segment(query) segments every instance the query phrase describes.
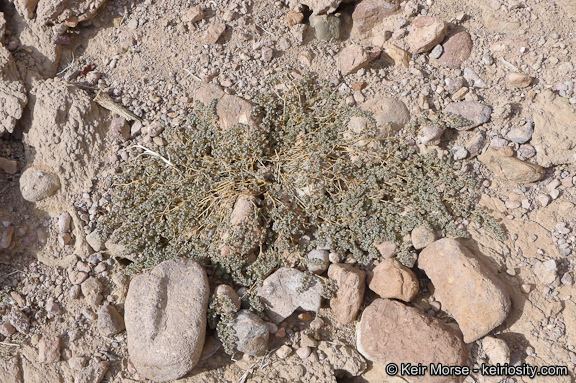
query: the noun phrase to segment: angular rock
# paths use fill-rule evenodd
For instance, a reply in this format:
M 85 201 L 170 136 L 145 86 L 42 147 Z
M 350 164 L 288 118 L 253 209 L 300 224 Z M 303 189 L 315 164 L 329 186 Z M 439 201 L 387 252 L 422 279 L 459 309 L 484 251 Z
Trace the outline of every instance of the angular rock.
M 557 266 L 555 260 L 551 260 L 544 262 L 538 261 L 534 266 L 534 273 L 538 278 L 543 285 L 548 285 L 552 284 L 555 280 L 557 276 Z
M 404 103 L 396 98 L 383 97 L 369 100 L 362 105 L 362 109 L 372 113 L 372 117 L 376 120 L 378 134 L 376 138 L 385 138 L 393 136 L 401 130 L 410 120 L 410 114 L 408 109 Z
M 365 289 L 365 272 L 347 264 L 332 264 L 328 270 L 328 277 L 336 281 L 337 286 L 337 290 L 334 296 L 330 300 L 330 306 L 339 322 L 344 325 L 348 324 L 355 320 L 363 300 Z
M 368 53 L 359 45 L 351 45 L 342 49 L 335 57 L 338 69 L 343 76 L 353 73 L 357 71 L 361 68 L 368 64 L 370 57 Z
M 502 148 L 490 148 L 484 153 L 477 158 L 483 163 L 493 172 L 495 177 L 500 180 L 519 184 L 535 182 L 540 180 L 544 177 L 545 171 L 541 166 L 512 157 L 512 148 L 508 147 Z
M 254 356 L 260 356 L 264 354 L 267 348 L 267 344 L 269 335 L 269 329 L 265 322 L 255 314 L 248 310 L 241 310 L 235 319 L 233 326 L 238 340 L 236 346 L 237 350 L 246 354 Z
M 456 128 L 459 130 L 468 130 L 478 126 L 489 121 L 492 111 L 491 107 L 475 101 L 462 101 L 448 104 L 444 109 L 444 113 L 453 114 L 471 122 L 469 124 Z
M 341 35 L 341 24 L 340 17 L 333 15 L 313 15 L 309 17 L 310 22 L 310 26 L 315 29 L 316 38 L 320 40 L 329 41 L 333 39 L 336 40 L 340 39 Z
M 538 97 L 533 109 L 534 127 L 531 143 L 536 150 L 536 159 L 538 164 L 544 167 L 563 164 L 572 164 L 576 163 L 576 136 L 574 133 L 576 117 L 576 109 L 573 105 L 569 105 L 563 98 L 557 96 L 550 90 L 544 90 Z
M 12 242 L 15 230 L 13 226 L 8 226 L 4 231 L 3 229 L 2 234 L 0 237 L 0 249 L 9 249 L 12 244 Z
M 93 306 L 97 306 L 101 302 L 102 298 L 103 286 L 101 282 L 97 278 L 93 277 L 90 277 L 81 283 L 81 289 L 82 293 L 89 303 L 89 304 Z
M 4 336 L 5 337 L 9 337 L 15 333 L 17 331 L 16 330 L 13 325 L 8 322 L 6 322 L 0 325 L 0 334 Z
M 368 359 L 383 365 L 394 363 L 400 366 L 404 363 L 410 363 L 416 366 L 420 363 L 426 367 L 431 363 L 440 363 L 446 366 L 466 366 L 468 351 L 459 333 L 434 317 L 421 313 L 418 309 L 406 306 L 400 302 L 386 299 L 377 299 L 364 310 L 357 331 L 357 347 L 361 354 Z M 427 368 L 427 375 L 420 377 L 412 377 L 414 382 L 438 383 L 454 383 L 462 381 L 456 378 L 451 379 L 441 376 L 430 376 Z
M 34 202 L 42 200 L 55 194 L 60 187 L 59 177 L 51 172 L 43 171 L 34 167 L 30 167 L 23 172 L 20 181 L 20 188 L 22 195 L 22 197 L 28 201 Z
M 394 66 L 398 68 L 402 68 L 406 69 L 409 68 L 412 55 L 405 50 L 393 44 L 388 44 L 385 48 L 385 52 L 389 57 L 392 61 Z
M 91 360 L 88 366 L 81 369 L 78 372 L 75 377 L 75 383 L 100 383 L 104 377 L 109 368 L 110 363 L 106 361 L 101 361 Z
M 447 24 L 443 21 L 437 18 L 428 16 L 419 16 L 414 19 L 409 33 L 405 40 L 409 46 L 412 53 L 415 54 L 426 52 L 432 49 L 444 39 L 447 29 Z
M 38 361 L 41 363 L 56 363 L 60 361 L 60 354 L 61 340 L 59 336 L 43 336 L 40 340 L 38 344 Z
M 418 133 L 418 138 L 419 142 L 426 145 L 427 144 L 438 141 L 444 132 L 443 128 L 437 125 L 426 125 L 421 127 Z
M 424 249 L 420 254 L 418 262 L 418 267 L 425 271 L 435 287 L 435 298 L 442 304 L 442 308 L 449 312 L 453 315 L 464 335 L 464 342 L 469 343 L 481 338 L 498 326 L 505 320 L 510 310 L 511 301 L 505 286 L 488 268 L 478 260 L 474 254 L 456 240 L 451 238 L 445 238 L 435 242 Z
M 70 282 L 74 285 L 79 285 L 87 279 L 89 275 L 85 272 L 72 270 L 68 274 Z
M 103 249 L 103 242 L 100 235 L 97 230 L 94 230 L 94 231 L 87 235 L 86 237 L 86 241 L 94 251 L 98 252 Z
M 410 269 L 403 265 L 396 258 L 389 258 L 382 261 L 373 271 L 373 275 L 369 282 L 368 287 L 382 298 L 391 298 L 400 299 L 407 302 L 411 301 L 415 297 L 419 290 L 419 283 L 417 277 Z
M 258 296 L 260 297 L 265 306 L 266 313 L 273 323 L 278 324 L 297 310 L 318 312 L 320 308 L 321 300 L 322 287 L 319 281 L 314 277 L 309 287 L 302 292 L 297 292 L 302 285 L 304 273 L 292 268 L 282 267 L 264 280 L 263 284 L 257 291 Z
M 9 322 L 19 333 L 24 334 L 28 334 L 30 326 L 30 320 L 26 314 L 19 310 L 13 308 L 10 313 L 8 317 Z
M 210 25 L 206 30 L 202 38 L 202 40 L 209 44 L 216 44 L 226 30 L 226 25 L 223 23 L 217 23 Z
M 118 312 L 115 307 L 108 304 L 103 304 L 98 313 L 98 328 L 101 335 L 105 337 L 110 337 L 124 330 L 125 326 L 124 318 Z
M 469 33 L 462 28 L 458 27 L 448 33 L 442 45 L 443 47 L 443 52 L 438 60 L 441 65 L 454 69 L 458 69 L 464 61 L 469 58 L 473 45 L 472 40 Z
M 418 250 L 423 248 L 427 246 L 436 240 L 436 237 L 434 231 L 430 226 L 426 225 L 421 225 L 414 228 L 411 233 L 411 237 L 412 243 L 414 248 Z
M 352 15 L 354 33 L 361 35 L 367 34 L 369 32 L 378 24 L 382 22 L 387 17 L 395 13 L 399 10 L 399 5 L 396 1 L 376 0 L 363 0 L 357 4 Z
M 202 267 L 195 262 L 186 258 L 178 258 L 162 262 L 152 270 L 134 277 L 129 286 L 125 304 L 125 320 L 129 355 L 132 362 L 139 373 L 149 379 L 163 382 L 180 378 L 195 366 L 201 354 L 205 336 L 209 288 L 207 276 Z
M 385 259 L 391 258 L 395 255 L 396 255 L 397 250 L 397 246 L 395 243 L 387 241 L 382 242 L 382 243 L 375 245 L 376 249 L 380 252 L 381 256 Z

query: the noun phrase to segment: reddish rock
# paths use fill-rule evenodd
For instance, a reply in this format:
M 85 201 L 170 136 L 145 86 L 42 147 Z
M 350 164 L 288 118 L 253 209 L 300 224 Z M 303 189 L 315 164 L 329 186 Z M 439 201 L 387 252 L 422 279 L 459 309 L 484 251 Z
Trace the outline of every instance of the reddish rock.
M 414 54 L 426 52 L 432 49 L 444 39 L 447 29 L 447 24 L 443 21 L 437 18 L 428 16 L 419 16 L 413 21 L 410 32 L 406 38 L 406 41 L 409 46 L 412 53 Z
M 353 45 L 343 48 L 335 57 L 338 69 L 342 75 L 346 75 L 357 72 L 361 68 L 368 64 L 370 57 L 368 53 L 359 45 Z
M 478 260 L 474 254 L 456 240 L 451 238 L 445 238 L 432 243 L 419 254 L 418 267 L 425 271 L 435 287 L 435 297 L 446 311 L 450 312 L 458 323 L 464 335 L 465 342 L 469 343 L 481 338 L 489 333 L 505 320 L 510 310 L 511 301 L 504 285 L 487 267 Z
M 370 31 L 385 18 L 395 13 L 399 8 L 398 3 L 394 1 L 378 0 L 362 0 L 356 7 L 352 15 L 354 32 L 363 35 Z
M 337 289 L 335 296 L 330 299 L 330 307 L 334 312 L 338 320 L 341 324 L 345 325 L 355 320 L 363 300 L 365 289 L 365 272 L 347 264 L 332 264 L 328 270 L 328 277 L 336 281 Z
M 382 261 L 373 271 L 373 276 L 369 283 L 369 288 L 383 298 L 391 298 L 400 299 L 406 302 L 410 301 L 415 297 L 419 290 L 419 283 L 417 277 L 410 269 L 403 265 L 396 258 L 390 258 Z
M 464 61 L 469 58 L 473 45 L 470 34 L 462 28 L 456 28 L 449 32 L 443 43 L 443 53 L 439 59 L 439 63 L 444 66 L 454 69 L 458 69 Z
M 399 367 L 406 362 L 416 366 L 420 363 L 424 366 L 428 366 L 432 363 L 440 363 L 445 366 L 465 366 L 468 352 L 460 333 L 449 327 L 439 320 L 421 312 L 415 308 L 406 306 L 400 302 L 386 299 L 377 299 L 364 310 L 357 331 L 357 348 L 367 359 L 382 364 L 395 363 Z M 442 376 L 430 376 L 428 369 L 426 375 L 411 377 L 411 381 L 421 383 L 454 383 L 461 382 L 462 378 L 450 378 Z
M 212 44 L 216 44 L 220 38 L 223 34 L 227 26 L 223 23 L 215 23 L 217 24 L 212 24 L 205 32 L 203 36 L 203 40 L 207 43 Z
M 0 157 L 0 169 L 9 174 L 15 174 L 19 169 L 19 165 L 17 161 L 8 159 L 3 157 Z
M 61 340 L 59 336 L 45 336 L 40 339 L 38 346 L 38 361 L 41 363 L 56 363 L 60 361 L 60 354 Z

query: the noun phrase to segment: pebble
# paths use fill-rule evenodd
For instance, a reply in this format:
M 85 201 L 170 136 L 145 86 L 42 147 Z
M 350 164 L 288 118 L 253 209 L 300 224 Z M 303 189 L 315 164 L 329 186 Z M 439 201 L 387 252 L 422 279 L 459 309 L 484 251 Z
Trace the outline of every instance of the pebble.
M 284 359 L 288 357 L 292 352 L 293 351 L 291 347 L 285 344 L 286 345 L 282 345 L 276 352 L 276 354 L 280 359 Z
M 307 257 L 308 261 L 306 265 L 308 270 L 309 271 L 316 274 L 321 274 L 327 270 L 330 263 L 329 260 L 329 251 L 325 250 L 312 250 Z
M 469 67 L 465 67 L 463 71 L 463 76 L 470 86 L 470 87 L 477 88 L 488 88 L 488 86 L 485 81 L 481 79 L 481 78 L 474 70 Z
M 550 202 L 551 201 L 551 197 L 550 196 L 541 194 L 536 197 L 536 199 L 541 206 L 543 207 L 547 206 Z
M 429 54 L 430 57 L 434 59 L 438 59 L 442 54 L 443 52 L 443 48 L 441 44 L 438 44 L 433 48 Z
M 332 14 L 324 14 L 322 15 L 312 15 L 309 19 L 311 28 L 314 28 L 317 39 L 325 41 L 336 40 L 340 39 L 341 35 L 341 22 L 340 17 Z
M 9 337 L 15 333 L 16 331 L 16 329 L 9 322 L 5 322 L 0 325 L 0 334 L 4 336 L 5 337 Z
M 40 170 L 33 167 L 30 167 L 21 174 L 20 181 L 20 190 L 24 199 L 28 201 L 35 202 L 45 199 L 55 194 L 60 187 L 60 182 L 57 175 L 50 172 Z
M 461 146 L 455 146 L 451 149 L 453 150 L 453 156 L 454 160 L 459 161 L 457 160 L 462 160 L 466 158 L 468 154 L 468 152 L 465 147 Z
M 554 200 L 558 198 L 560 194 L 560 190 L 556 189 L 555 189 L 550 192 L 550 197 Z
M 507 75 L 506 80 L 507 84 L 512 88 L 524 88 L 528 87 L 531 83 L 533 78 L 528 75 L 520 73 L 511 73 Z
M 3 157 L 0 157 L 0 169 L 9 174 L 15 174 L 19 169 L 19 165 L 17 161 L 8 159 Z
M 240 309 L 241 305 L 241 300 L 239 296 L 236 292 L 231 286 L 224 284 L 219 284 L 214 291 L 214 296 L 216 297 L 225 298 L 229 299 L 232 303 L 233 307 L 227 308 L 229 307 L 223 307 L 223 312 L 227 313 L 232 312 L 236 312 Z
M 296 352 L 296 353 L 301 359 L 305 359 L 309 357 L 311 353 L 312 349 L 309 347 L 300 347 Z
M 562 277 L 561 279 L 561 283 L 564 285 L 568 286 L 572 286 L 573 284 L 573 279 L 570 273 L 566 272 Z
M 237 350 L 246 354 L 253 356 L 262 356 L 266 351 L 269 334 L 268 326 L 255 314 L 248 310 L 241 310 L 234 321 L 233 328 L 234 328 L 237 340 L 236 346 Z
M 510 200 L 506 201 L 505 206 L 509 209 L 516 209 L 520 207 L 521 207 L 521 202 L 517 201 L 513 201 Z
M 506 137 L 510 140 L 517 143 L 521 144 L 525 143 L 531 139 L 534 131 L 534 123 L 527 121 L 525 124 L 512 128 Z
M 98 324 L 97 322 L 98 329 L 101 335 L 105 337 L 110 337 L 124 330 L 125 326 L 124 318 L 118 312 L 115 307 L 107 304 L 101 305 L 98 315 Z
M 324 325 L 324 321 L 320 318 L 318 317 L 316 317 L 309 325 L 312 330 L 317 330 L 321 329 Z

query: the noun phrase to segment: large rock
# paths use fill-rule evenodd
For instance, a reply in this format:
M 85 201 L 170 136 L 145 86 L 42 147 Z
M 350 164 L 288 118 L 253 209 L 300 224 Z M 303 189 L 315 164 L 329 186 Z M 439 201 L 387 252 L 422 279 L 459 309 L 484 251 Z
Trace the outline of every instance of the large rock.
M 328 277 L 336 281 L 337 289 L 335 296 L 330 299 L 330 307 L 334 312 L 338 320 L 341 324 L 345 325 L 355 320 L 363 300 L 365 289 L 365 272 L 347 264 L 332 264 L 328 270 Z
M 385 97 L 368 100 L 361 108 L 372 113 L 372 117 L 376 120 L 378 134 L 377 138 L 384 138 L 392 136 L 399 132 L 410 120 L 410 114 L 408 109 L 403 102 L 395 98 Z
M 406 39 L 412 53 L 414 54 L 426 52 L 432 49 L 444 39 L 447 29 L 447 24 L 443 21 L 437 18 L 428 16 L 418 16 L 413 22 L 409 33 Z
M 377 25 L 383 21 L 387 17 L 395 13 L 399 8 L 398 2 L 393 0 L 389 1 L 383 0 L 364 0 L 357 4 L 353 13 L 352 12 L 353 28 L 354 33 L 358 35 L 363 35 L 369 32 Z
M 402 364 L 409 363 L 416 366 L 420 363 L 424 366 L 428 366 L 432 363 L 440 363 L 445 366 L 465 366 L 468 352 L 460 334 L 437 319 L 421 312 L 415 308 L 406 306 L 400 302 L 386 299 L 377 299 L 364 310 L 357 331 L 357 348 L 366 358 L 380 364 L 395 363 L 399 368 Z M 425 376 L 411 377 L 411 381 L 422 383 L 452 383 L 461 382 L 460 378 L 451 378 L 440 376 L 430 376 L 428 372 Z
M 419 290 L 419 283 L 417 277 L 410 269 L 403 265 L 395 258 L 389 258 L 383 260 L 373 271 L 373 275 L 368 285 L 370 289 L 378 294 L 382 298 L 389 298 L 400 299 L 406 302 L 410 301 L 415 297 Z
M 538 98 L 533 110 L 534 124 L 534 131 L 532 137 L 531 144 L 536 148 L 536 161 L 542 166 L 546 167 L 563 164 L 576 164 L 576 108 L 566 103 L 564 99 L 557 96 L 550 90 L 545 90 Z
M 209 293 L 209 287 L 206 274 L 202 267 L 195 262 L 185 258 L 178 258 L 163 262 L 153 269 L 134 278 L 130 284 L 125 304 L 125 319 L 129 357 L 139 373 L 149 379 L 162 382 L 180 378 L 194 367 L 199 359 L 204 342 L 206 326 L 206 317 Z
M 257 291 L 258 296 L 260 297 L 265 306 L 266 313 L 272 322 L 278 324 L 298 309 L 317 312 L 320 308 L 321 300 L 322 286 L 315 276 L 310 285 L 302 291 L 304 273 L 292 268 L 282 267 L 264 280 L 263 284 Z
M 477 158 L 483 163 L 494 173 L 494 177 L 500 181 L 509 182 L 519 184 L 535 182 L 540 180 L 544 177 L 545 171 L 541 166 L 513 157 L 513 151 L 511 147 L 506 147 L 502 148 L 490 148 L 484 153 Z
M 20 80 L 20 76 L 15 63 L 9 51 L 0 44 L 0 132 L 0 136 L 13 132 L 17 122 L 22 116 L 22 112 L 28 101 L 26 90 Z
M 487 267 L 478 260 L 474 254 L 456 240 L 451 238 L 445 238 L 435 242 L 424 249 L 420 254 L 418 262 L 418 267 L 425 271 L 435 287 L 435 297 L 446 311 L 450 312 L 458 323 L 464 335 L 464 342 L 470 343 L 488 334 L 505 320 L 510 310 L 511 301 L 504 285 Z

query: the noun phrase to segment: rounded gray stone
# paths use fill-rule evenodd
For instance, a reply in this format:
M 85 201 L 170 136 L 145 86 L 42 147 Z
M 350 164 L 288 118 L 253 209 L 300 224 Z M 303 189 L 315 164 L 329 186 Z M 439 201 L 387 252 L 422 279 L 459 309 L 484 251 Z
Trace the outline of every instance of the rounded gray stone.
M 125 304 L 125 318 L 128 348 L 130 359 L 140 374 L 153 381 L 164 382 L 180 378 L 192 369 L 199 360 L 204 342 L 206 327 L 206 317 L 209 294 L 209 285 L 205 271 L 198 263 L 186 258 L 175 258 L 161 263 L 153 269 L 134 278 L 130 283 Z
M 32 167 L 24 171 L 20 179 L 20 188 L 23 198 L 28 201 L 34 202 L 42 200 L 55 194 L 60 187 L 59 177 L 51 172 L 43 171 L 33 167 Z
M 264 354 L 267 348 L 267 344 L 269 335 L 269 328 L 264 321 L 256 315 L 248 310 L 241 310 L 234 321 L 234 329 L 238 338 L 237 345 L 237 350 L 252 356 L 259 356 Z

